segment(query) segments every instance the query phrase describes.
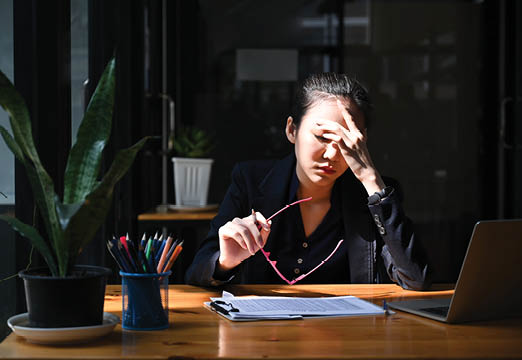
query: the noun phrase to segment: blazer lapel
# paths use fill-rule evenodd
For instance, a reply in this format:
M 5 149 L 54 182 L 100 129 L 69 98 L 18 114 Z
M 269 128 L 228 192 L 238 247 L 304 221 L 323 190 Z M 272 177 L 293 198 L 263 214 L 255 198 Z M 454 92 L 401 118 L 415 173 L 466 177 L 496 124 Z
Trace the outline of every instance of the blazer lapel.
M 267 218 L 286 205 L 288 200 L 288 190 L 295 168 L 295 156 L 292 152 L 292 154 L 283 159 L 276 162 L 271 170 L 259 184 L 257 196 L 253 196 L 253 205 L 255 210 L 260 212 Z M 271 233 L 276 234 L 278 233 L 278 222 L 274 221 L 271 229 Z M 271 246 L 271 237 L 269 237 L 265 249 L 270 252 Z
M 295 157 L 293 154 L 285 158 L 276 162 L 271 170 L 263 179 L 260 183 L 258 189 L 258 193 L 253 198 L 253 205 L 255 206 L 255 210 L 260 211 L 267 217 L 274 213 L 286 204 L 288 196 L 288 189 L 293 173 L 295 166 Z

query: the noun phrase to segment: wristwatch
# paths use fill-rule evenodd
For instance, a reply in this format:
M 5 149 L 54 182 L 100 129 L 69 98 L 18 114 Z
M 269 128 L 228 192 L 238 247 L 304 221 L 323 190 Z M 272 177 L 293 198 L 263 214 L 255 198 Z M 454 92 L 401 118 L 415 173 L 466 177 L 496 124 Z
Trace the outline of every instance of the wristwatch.
M 388 196 L 392 193 L 394 189 L 390 186 L 386 186 L 385 188 L 380 191 L 376 192 L 368 197 L 368 204 L 371 205 L 376 205 L 380 203 L 382 199 L 386 198 Z

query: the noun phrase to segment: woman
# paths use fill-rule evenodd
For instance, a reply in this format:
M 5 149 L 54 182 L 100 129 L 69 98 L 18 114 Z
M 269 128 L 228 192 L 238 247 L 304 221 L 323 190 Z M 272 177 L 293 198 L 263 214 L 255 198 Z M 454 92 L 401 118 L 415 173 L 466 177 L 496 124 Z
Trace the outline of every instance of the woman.
M 187 283 L 202 285 L 218 285 L 229 282 L 238 283 L 377 283 L 393 281 L 407 289 L 421 290 L 428 287 L 428 267 L 420 244 L 413 232 L 411 222 L 405 216 L 401 207 L 398 186 L 390 179 L 383 179 L 372 162 L 366 144 L 366 127 L 371 107 L 367 92 L 358 82 L 342 74 L 325 73 L 311 76 L 304 83 L 298 94 L 296 111 L 287 120 L 285 129 L 288 140 L 294 144 L 294 153 L 282 160 L 244 162 L 235 166 L 232 175 L 232 182 L 216 216 L 211 223 L 210 232 L 195 257 L 185 277 Z M 303 201 L 290 207 L 269 221 L 268 217 L 286 205 L 299 200 Z

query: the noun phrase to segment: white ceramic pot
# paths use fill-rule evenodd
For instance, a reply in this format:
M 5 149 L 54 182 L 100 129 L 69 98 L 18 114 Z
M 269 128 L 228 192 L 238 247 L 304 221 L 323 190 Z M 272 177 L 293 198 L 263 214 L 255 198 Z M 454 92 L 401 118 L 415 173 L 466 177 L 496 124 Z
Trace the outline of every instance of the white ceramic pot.
M 210 159 L 172 157 L 173 167 L 176 205 L 195 206 L 203 206 L 207 205 L 207 200 L 212 164 L 214 160 Z

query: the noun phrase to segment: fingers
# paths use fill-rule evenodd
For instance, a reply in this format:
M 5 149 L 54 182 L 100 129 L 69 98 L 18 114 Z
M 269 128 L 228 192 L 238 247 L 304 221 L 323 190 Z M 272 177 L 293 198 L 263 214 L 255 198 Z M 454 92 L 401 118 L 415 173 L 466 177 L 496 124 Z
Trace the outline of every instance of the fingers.
M 236 233 L 244 242 L 250 254 L 253 255 L 258 251 L 262 242 L 259 232 L 255 223 L 253 220 L 253 215 L 242 219 L 237 218 L 232 221 L 238 226 Z
M 313 131 L 314 135 L 322 137 L 326 139 L 331 140 L 340 144 L 344 147 L 351 148 L 358 147 L 358 145 L 365 142 L 365 138 L 361 132 L 357 130 L 357 132 L 350 131 L 338 123 L 333 121 L 327 120 L 318 120 L 315 127 Z
M 340 124 L 334 121 L 325 119 L 318 119 L 315 123 L 316 127 L 315 131 L 318 132 L 328 132 L 335 133 L 339 135 L 340 135 L 344 132 L 349 133 L 351 133 L 351 131 Z
M 347 125 L 349 131 L 354 133 L 357 134 L 361 134 L 361 136 L 364 136 L 365 130 L 363 131 L 358 127 L 354 120 L 352 116 L 346 108 L 338 98 L 336 102 L 339 109 Z
M 256 249 L 255 241 L 247 229 L 241 224 L 236 222 L 236 218 L 233 221 L 229 222 L 220 228 L 219 234 L 223 239 L 227 240 L 231 240 L 241 247 L 243 250 L 247 251 L 252 255 L 255 253 Z
M 267 221 L 263 215 L 259 212 L 255 212 L 253 213 L 254 217 L 254 219 L 260 226 L 261 224 L 261 229 L 269 231 L 270 229 L 271 221 Z
M 227 240 L 233 240 L 239 246 L 244 250 L 248 251 L 248 248 L 242 232 L 242 228 L 237 224 L 233 221 L 228 222 L 219 229 L 219 238 Z
M 261 246 L 259 247 L 263 248 L 266 243 L 268 236 L 270 232 L 272 221 L 267 221 L 263 215 L 259 212 L 254 212 L 255 218 L 259 226 L 261 239 Z
M 261 213 L 257 212 L 258 213 L 253 212 L 250 216 L 243 218 L 236 218 L 221 227 L 218 234 L 224 239 L 232 240 L 244 250 L 253 255 L 261 248 L 264 247 L 267 238 L 270 231 L 270 226 L 271 222 L 268 222 Z
M 342 140 L 342 138 L 341 136 L 329 133 L 324 133 L 322 136 L 327 139 L 331 140 L 335 142 L 338 142 Z

